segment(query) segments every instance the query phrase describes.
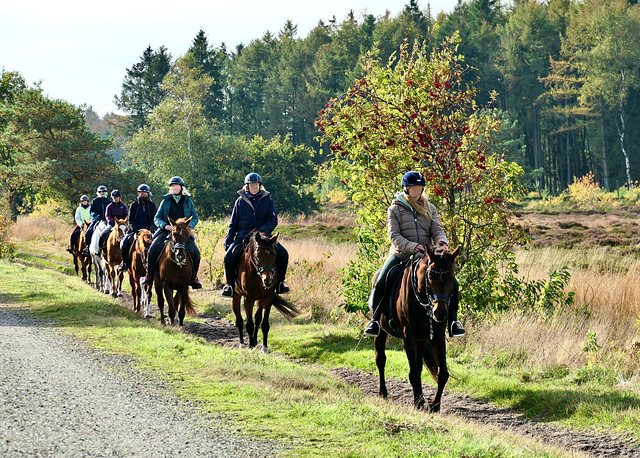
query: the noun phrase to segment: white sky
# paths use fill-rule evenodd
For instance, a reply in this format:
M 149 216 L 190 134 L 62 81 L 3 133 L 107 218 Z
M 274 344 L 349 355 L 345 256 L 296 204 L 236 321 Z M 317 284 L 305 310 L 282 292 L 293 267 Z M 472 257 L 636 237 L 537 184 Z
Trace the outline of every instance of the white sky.
M 162 46 L 166 47 L 174 59 L 184 54 L 201 28 L 205 31 L 210 45 L 218 47 L 223 41 L 231 51 L 239 43 L 247 44 L 253 39 L 261 38 L 267 29 L 276 35 L 288 18 L 298 26 L 298 37 L 303 38 L 322 19 L 325 23 L 334 16 L 341 23 L 352 9 L 358 19 L 364 11 L 377 17 L 389 10 L 392 16 L 397 16 L 410 0 L 323 0 L 315 2 L 300 0 L 244 0 L 217 0 L 206 2 L 195 0 L 170 1 L 164 0 L 113 0 L 97 3 L 75 0 L 0 0 L 0 67 L 7 71 L 17 71 L 31 84 L 40 80 L 45 94 L 54 99 L 62 99 L 76 105 L 89 104 L 102 116 L 108 112 L 115 112 L 114 96 L 120 93 L 126 69 L 139 62 L 143 52 L 149 45 L 155 50 Z M 423 11 L 430 3 L 433 16 L 442 11 L 451 12 L 458 0 L 418 0 L 418 5 Z

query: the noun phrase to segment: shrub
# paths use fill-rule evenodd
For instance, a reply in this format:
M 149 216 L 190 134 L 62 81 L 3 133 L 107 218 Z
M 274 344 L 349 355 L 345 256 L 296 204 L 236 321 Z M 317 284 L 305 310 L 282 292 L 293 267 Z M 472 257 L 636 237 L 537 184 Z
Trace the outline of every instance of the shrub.
M 14 253 L 16 249 L 16 245 L 9 240 L 9 229 L 12 224 L 10 220 L 3 215 L 0 215 L 0 259 L 5 258 L 13 259 Z

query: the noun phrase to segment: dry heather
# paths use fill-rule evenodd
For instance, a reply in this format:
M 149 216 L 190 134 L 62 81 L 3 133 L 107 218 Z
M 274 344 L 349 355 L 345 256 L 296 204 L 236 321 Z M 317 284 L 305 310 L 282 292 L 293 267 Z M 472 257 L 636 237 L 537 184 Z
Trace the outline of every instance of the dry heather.
M 517 313 L 506 314 L 490 322 L 466 323 L 469 331 L 463 343 L 472 343 L 484 353 L 506 352 L 523 359 L 523 364 L 534 369 L 561 367 L 573 368 L 582 366 L 588 358 L 614 362 L 629 376 L 639 373 L 640 331 L 638 326 L 640 314 L 640 261 L 635 254 L 638 248 L 635 243 L 637 222 L 626 215 L 583 215 L 564 213 L 553 215 L 536 215 L 539 234 L 536 240 L 545 239 L 538 246 L 517 250 L 517 258 L 521 274 L 530 279 L 548 278 L 549 271 L 567 266 L 571 274 L 570 288 L 577 293 L 573 308 L 546 320 Z M 302 321 L 330 322 L 341 321 L 362 324 L 364 317 L 347 316 L 340 307 L 340 270 L 355 256 L 355 244 L 331 244 L 320 238 L 294 239 L 282 238 L 290 254 L 290 268 L 288 278 L 292 291 L 289 298 L 303 310 Z M 66 246 L 71 225 L 52 219 L 22 217 L 12 229 L 12 237 L 24 241 L 47 241 L 52 250 L 60 251 Z M 599 348 L 596 353 L 584 351 L 588 335 L 594 335 Z M 567 233 L 577 231 L 580 235 L 571 248 L 566 248 Z M 597 229 L 605 234 L 590 244 L 588 234 Z M 618 240 L 610 243 L 599 243 L 606 238 Z

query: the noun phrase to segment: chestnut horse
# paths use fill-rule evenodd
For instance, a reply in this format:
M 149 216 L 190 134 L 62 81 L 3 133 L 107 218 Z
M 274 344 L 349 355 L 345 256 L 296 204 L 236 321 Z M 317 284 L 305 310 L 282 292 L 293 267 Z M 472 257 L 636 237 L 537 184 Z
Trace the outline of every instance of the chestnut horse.
M 107 273 L 111 288 L 111 296 L 116 297 L 122 297 L 122 284 L 124 273 L 117 270 L 122 260 L 120 249 L 120 242 L 126 234 L 128 230 L 128 218 L 122 219 L 114 218 L 115 225 L 110 233 L 106 243 L 105 261 Z
M 195 316 L 195 309 L 189 296 L 189 286 L 193 278 L 193 264 L 186 247 L 189 237 L 193 234 L 189 225 L 191 218 L 180 218 L 176 221 L 168 220 L 172 228 L 169 240 L 159 257 L 154 275 L 154 279 L 158 305 L 160 312 L 160 320 L 164 325 L 164 300 L 166 299 L 168 307 L 168 317 L 173 325 L 178 325 L 182 326 L 185 315 Z M 172 291 L 176 291 L 175 296 Z
M 378 368 L 380 379 L 379 395 L 386 399 L 387 391 L 385 380 L 385 346 L 389 333 L 404 340 L 404 345 L 409 364 L 409 377 L 413 390 L 415 408 L 425 408 L 425 402 L 422 389 L 421 375 L 423 360 L 437 384 L 436 394 L 428 404 L 428 409 L 433 412 L 439 412 L 441 405 L 441 397 L 449 376 L 446 360 L 446 343 L 445 334 L 447 326 L 448 307 L 454 280 L 455 268 L 455 259 L 461 250 L 459 245 L 453 252 L 447 251 L 435 254 L 429 246 L 426 255 L 422 257 L 414 256 L 412 261 L 404 270 L 400 284 L 393 295 L 392 306 L 393 317 L 403 330 L 403 335 L 397 335 L 389 325 L 389 317 L 383 314 L 381 320 L 382 332 L 374 339 L 376 364 Z
M 244 347 L 243 326 L 243 320 L 240 308 L 241 297 L 244 297 L 244 307 L 246 319 L 246 327 L 249 337 L 249 347 L 254 348 L 257 344 L 258 329 L 262 328 L 262 349 L 265 353 L 269 351 L 267 340 L 270 327 L 269 317 L 272 304 L 289 320 L 300 313 L 294 305 L 288 302 L 275 293 L 275 287 L 278 283 L 277 274 L 275 267 L 277 235 L 270 237 L 254 229 L 249 236 L 239 263 L 237 281 L 232 302 L 232 306 L 236 319 L 236 326 L 239 332 L 240 348 Z M 252 316 L 254 304 L 257 300 L 257 309 L 255 315 L 255 322 Z
M 128 271 L 132 294 L 133 302 L 133 311 L 140 312 L 143 305 L 145 308 L 145 318 L 151 317 L 150 308 L 151 292 L 151 288 L 145 288 L 140 280 L 147 274 L 148 258 L 148 254 L 149 248 L 153 240 L 152 234 L 147 228 L 139 231 L 135 238 L 135 241 L 132 247 L 131 262 Z
M 90 256 L 81 254 L 86 244 L 85 237 L 85 233 L 91 222 L 84 222 L 83 226 L 80 231 L 76 244 L 72 248 L 72 254 L 76 275 L 78 275 L 80 266 L 82 273 L 82 280 L 86 283 L 91 283 L 91 260 Z

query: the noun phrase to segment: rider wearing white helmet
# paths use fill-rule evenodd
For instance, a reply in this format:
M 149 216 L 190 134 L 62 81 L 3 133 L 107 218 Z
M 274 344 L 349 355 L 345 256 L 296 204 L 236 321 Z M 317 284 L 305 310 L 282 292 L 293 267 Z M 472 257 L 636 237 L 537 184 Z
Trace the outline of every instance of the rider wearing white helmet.
M 96 192 L 97 196 L 92 201 L 89 209 L 91 216 L 91 224 L 86 231 L 85 236 L 87 243 L 82 253 L 89 256 L 89 250 L 88 246 L 95 228 L 101 220 L 105 220 L 105 212 L 107 207 L 112 201 L 107 197 L 108 191 L 106 186 L 102 185 L 98 187 Z
M 89 197 L 86 195 L 82 195 L 80 198 L 80 203 L 76 209 L 74 218 L 76 225 L 70 237 L 70 244 L 67 250 L 69 253 L 73 253 L 73 248 L 77 242 L 78 238 L 83 227 L 85 222 L 91 222 L 91 217 L 89 209 Z

